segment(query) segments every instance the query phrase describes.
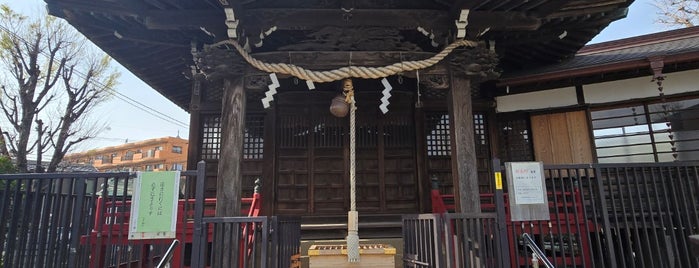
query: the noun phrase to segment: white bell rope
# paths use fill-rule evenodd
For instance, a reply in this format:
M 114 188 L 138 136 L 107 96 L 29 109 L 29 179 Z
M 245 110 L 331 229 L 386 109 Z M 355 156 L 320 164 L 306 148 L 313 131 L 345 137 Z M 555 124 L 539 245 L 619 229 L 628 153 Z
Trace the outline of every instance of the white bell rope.
M 347 246 L 348 262 L 360 262 L 358 227 L 358 213 L 356 210 L 356 129 L 355 125 L 356 119 L 355 111 L 357 110 L 354 97 L 353 94 L 350 98 L 350 210 L 348 213 L 348 225 Z

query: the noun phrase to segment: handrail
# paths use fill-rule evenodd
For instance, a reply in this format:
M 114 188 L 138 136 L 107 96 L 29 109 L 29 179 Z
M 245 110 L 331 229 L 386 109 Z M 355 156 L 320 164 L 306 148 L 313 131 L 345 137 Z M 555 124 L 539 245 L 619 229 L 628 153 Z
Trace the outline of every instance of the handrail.
M 554 266 L 541 250 L 536 244 L 535 242 L 528 233 L 523 233 L 522 236 L 526 245 L 532 250 L 533 254 L 533 265 L 534 267 L 538 267 L 538 263 L 537 259 L 541 260 L 547 268 L 555 268 Z
M 162 258 L 156 267 L 159 268 L 163 268 L 167 266 L 170 262 L 173 256 L 175 247 L 179 244 L 179 240 L 175 239 L 174 239 L 172 243 L 170 245 Z

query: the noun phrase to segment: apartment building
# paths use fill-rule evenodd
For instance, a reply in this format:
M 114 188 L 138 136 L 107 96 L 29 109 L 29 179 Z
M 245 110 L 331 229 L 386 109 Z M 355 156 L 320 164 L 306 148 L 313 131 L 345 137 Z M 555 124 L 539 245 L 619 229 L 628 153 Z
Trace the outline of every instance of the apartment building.
M 66 155 L 63 161 L 67 163 L 90 164 L 98 170 L 102 172 L 113 171 L 157 171 L 180 170 L 186 170 L 187 156 L 188 140 L 177 137 L 163 137 L 118 145 L 95 149 L 84 152 Z

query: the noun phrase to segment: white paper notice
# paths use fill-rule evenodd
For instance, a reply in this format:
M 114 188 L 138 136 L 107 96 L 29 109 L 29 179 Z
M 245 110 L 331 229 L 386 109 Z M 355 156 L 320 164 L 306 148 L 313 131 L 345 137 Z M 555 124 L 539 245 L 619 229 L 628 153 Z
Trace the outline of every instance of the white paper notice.
M 534 204 L 545 204 L 545 194 L 540 164 L 536 162 L 527 162 L 525 163 L 511 163 L 512 171 L 512 180 L 514 188 L 515 199 L 515 203 L 519 205 Z

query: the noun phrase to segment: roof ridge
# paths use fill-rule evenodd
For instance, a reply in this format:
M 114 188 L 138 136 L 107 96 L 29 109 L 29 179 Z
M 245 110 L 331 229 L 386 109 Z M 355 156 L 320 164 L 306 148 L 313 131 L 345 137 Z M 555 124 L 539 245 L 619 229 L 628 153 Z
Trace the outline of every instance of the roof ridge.
M 683 28 L 667 31 L 644 35 L 621 39 L 599 43 L 585 46 L 578 51 L 575 56 L 586 55 L 611 51 L 652 44 L 660 43 L 699 36 L 699 26 Z

